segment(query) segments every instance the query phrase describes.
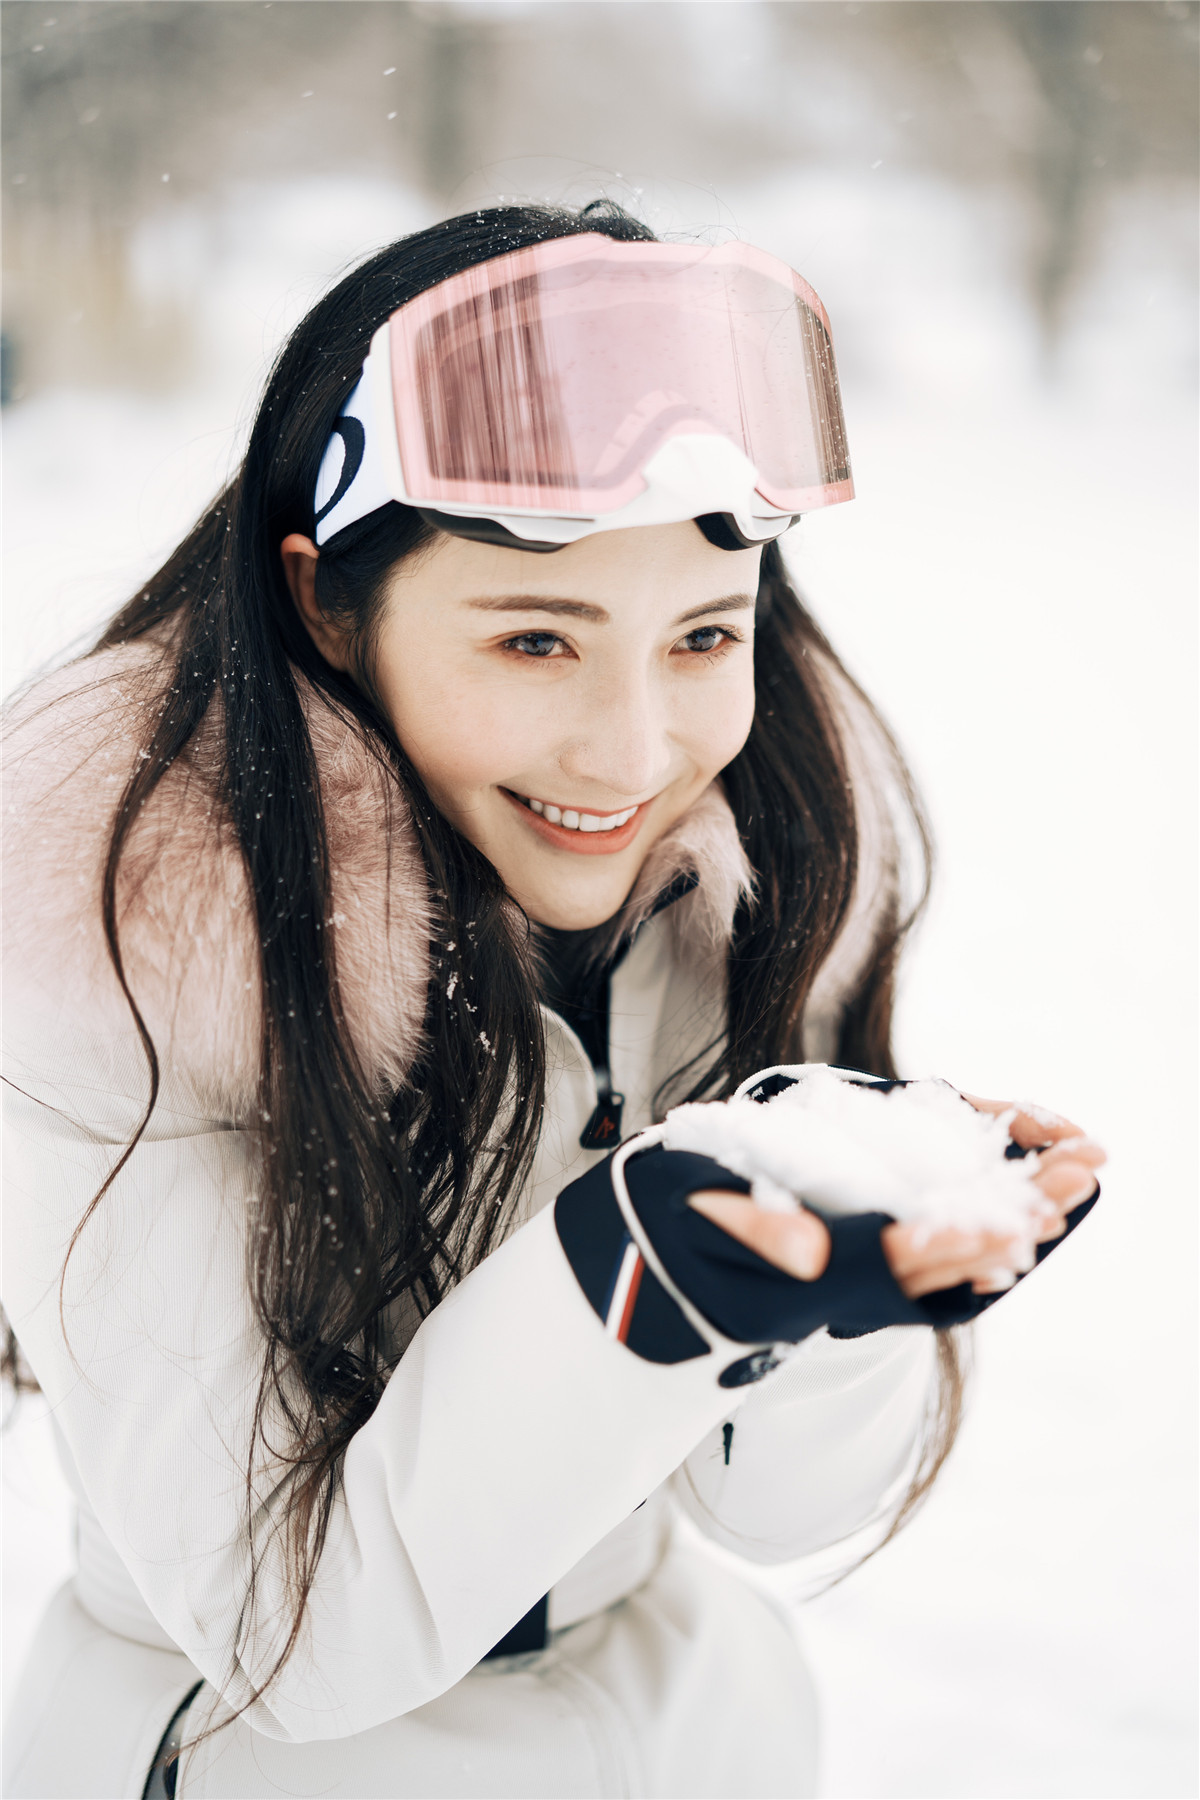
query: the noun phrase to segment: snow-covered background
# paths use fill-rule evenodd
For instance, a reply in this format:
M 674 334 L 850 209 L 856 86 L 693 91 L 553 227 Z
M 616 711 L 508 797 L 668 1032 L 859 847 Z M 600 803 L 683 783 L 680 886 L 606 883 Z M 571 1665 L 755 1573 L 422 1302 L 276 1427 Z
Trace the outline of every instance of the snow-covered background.
M 1110 1147 L 1104 1204 L 1067 1248 L 980 1324 L 973 1401 L 959 1445 L 923 1515 L 878 1559 L 825 1596 L 800 1604 L 813 1572 L 800 1566 L 769 1577 L 795 1604 L 826 1709 L 826 1796 L 1186 1796 L 1195 1794 L 1195 613 L 1196 374 L 1189 192 L 1157 182 L 1110 193 L 1052 360 L 1010 254 L 1024 223 L 1010 191 L 867 162 L 860 170 L 788 168 L 711 191 L 647 182 L 638 200 L 655 224 L 742 235 L 790 258 L 826 299 L 839 347 L 858 498 L 795 532 L 788 553 L 833 641 L 895 727 L 927 796 L 941 852 L 936 899 L 906 969 L 898 1027 L 901 1064 L 985 1094 L 1034 1098 L 1069 1113 Z M 47 383 L 5 413 L 4 688 L 94 628 L 161 558 L 234 463 L 268 358 L 310 300 L 344 264 L 445 209 L 382 175 L 249 179 L 139 228 L 132 267 L 150 300 L 202 292 L 184 376 L 154 391 Z M 4 1685 L 10 1691 L 40 1606 L 70 1568 L 70 1520 L 37 1401 L 30 1402 L 4 1440 Z

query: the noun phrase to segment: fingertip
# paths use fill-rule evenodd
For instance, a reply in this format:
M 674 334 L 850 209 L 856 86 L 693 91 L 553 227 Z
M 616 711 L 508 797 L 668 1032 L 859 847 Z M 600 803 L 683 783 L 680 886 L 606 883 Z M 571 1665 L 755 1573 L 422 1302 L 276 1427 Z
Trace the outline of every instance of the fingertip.
M 1015 1117 L 1009 1132 L 1015 1142 L 1028 1149 L 1051 1149 L 1069 1139 L 1083 1137 L 1082 1129 L 1072 1121 L 1062 1116 L 1032 1104 L 1013 1102 Z
M 987 1271 L 983 1279 L 987 1284 L 985 1291 L 994 1292 L 1004 1292 L 1015 1285 L 1017 1278 L 1017 1271 L 1001 1267 Z
M 959 1092 L 962 1098 L 978 1110 L 995 1114 L 1009 1109 L 1010 1104 L 985 1098 L 960 1089 Z
M 1034 1178 L 1034 1184 L 1060 1208 L 1070 1208 L 1091 1197 L 1097 1190 L 1098 1185 L 1093 1169 L 1085 1163 L 1064 1160 L 1049 1166 Z
M 1088 1136 L 1081 1134 L 1071 1137 L 1065 1137 L 1038 1153 L 1039 1165 L 1045 1166 L 1053 1162 L 1074 1159 L 1092 1168 L 1102 1166 L 1107 1162 L 1107 1153 L 1103 1146 Z

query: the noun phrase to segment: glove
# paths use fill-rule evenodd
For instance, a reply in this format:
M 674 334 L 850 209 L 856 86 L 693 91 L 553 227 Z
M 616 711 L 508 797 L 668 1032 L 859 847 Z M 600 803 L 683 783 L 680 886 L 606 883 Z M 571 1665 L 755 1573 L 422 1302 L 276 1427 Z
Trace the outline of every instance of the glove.
M 975 1318 L 1004 1295 L 974 1293 L 969 1283 L 914 1299 L 907 1298 L 893 1277 L 882 1246 L 881 1231 L 895 1220 L 885 1212 L 830 1216 L 813 1207 L 830 1231 L 831 1251 L 825 1271 L 815 1281 L 798 1280 L 758 1255 L 687 1205 L 690 1193 L 715 1188 L 749 1194 L 750 1184 L 707 1157 L 655 1145 L 625 1161 L 625 1180 L 635 1215 L 670 1286 L 661 1282 L 629 1232 L 612 1184 L 612 1156 L 569 1185 L 556 1201 L 555 1219 L 560 1241 L 587 1298 L 611 1335 L 646 1360 L 671 1364 L 706 1354 L 712 1346 L 697 1327 L 704 1322 L 733 1343 L 762 1346 L 751 1355 L 734 1359 L 718 1378 L 722 1385 L 737 1386 L 763 1377 L 778 1361 L 772 1346 L 795 1344 L 825 1325 L 833 1337 L 850 1338 L 893 1325 L 950 1326 Z M 1098 1191 L 1067 1215 L 1065 1236 L 1075 1229 L 1096 1202 Z M 1037 1264 L 1063 1240 L 1061 1236 L 1037 1247 Z M 679 1296 L 701 1317 L 688 1320 Z

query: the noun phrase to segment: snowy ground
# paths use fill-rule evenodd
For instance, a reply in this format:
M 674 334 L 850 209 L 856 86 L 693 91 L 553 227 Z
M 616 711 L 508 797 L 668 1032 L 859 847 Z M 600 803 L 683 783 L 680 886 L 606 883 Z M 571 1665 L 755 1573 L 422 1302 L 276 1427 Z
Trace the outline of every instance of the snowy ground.
M 972 211 L 951 191 L 896 180 L 890 187 L 792 181 L 740 196 L 724 222 L 793 258 L 827 300 L 840 341 L 859 500 L 801 528 L 793 561 L 835 643 L 893 723 L 925 788 L 942 851 L 938 898 L 907 970 L 899 1032 L 902 1064 L 984 1093 L 1033 1097 L 1069 1112 L 1111 1148 L 1103 1208 L 1068 1247 L 979 1327 L 975 1399 L 959 1447 L 924 1514 L 874 1564 L 797 1613 L 826 1704 L 825 1794 L 831 1796 L 1182 1796 L 1194 1794 L 1194 898 L 1194 437 L 1190 293 L 1169 250 L 1178 201 L 1148 193 L 1115 205 L 1057 374 L 1049 380 L 1002 251 L 1013 224 L 1002 197 Z M 200 219 L 144 251 L 148 281 L 187 282 L 203 266 L 212 295 L 190 385 L 167 398 L 52 392 L 12 410 L 6 423 L 4 661 L 6 687 L 104 614 L 171 544 L 230 464 L 248 399 L 272 346 L 329 270 L 423 215 L 401 192 L 328 187 L 284 195 L 248 190 L 217 221 Z M 5 1686 L 10 1686 L 40 1605 L 69 1566 L 69 1518 L 35 1405 L 8 1436 L 4 1470 Z M 800 1567 L 772 1579 L 798 1597 L 812 1578 Z

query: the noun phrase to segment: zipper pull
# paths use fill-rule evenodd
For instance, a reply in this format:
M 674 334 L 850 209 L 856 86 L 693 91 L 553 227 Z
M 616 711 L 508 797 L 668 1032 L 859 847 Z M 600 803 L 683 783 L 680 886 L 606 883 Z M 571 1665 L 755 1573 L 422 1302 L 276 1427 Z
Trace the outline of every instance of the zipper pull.
M 580 1137 L 580 1146 L 586 1150 L 615 1148 L 621 1140 L 621 1124 L 624 1095 L 613 1091 L 601 1093 L 599 1100 Z
M 723 1426 L 722 1431 L 725 1467 L 730 1465 L 731 1448 L 734 1434 L 734 1425 L 732 1421 L 726 1421 Z

